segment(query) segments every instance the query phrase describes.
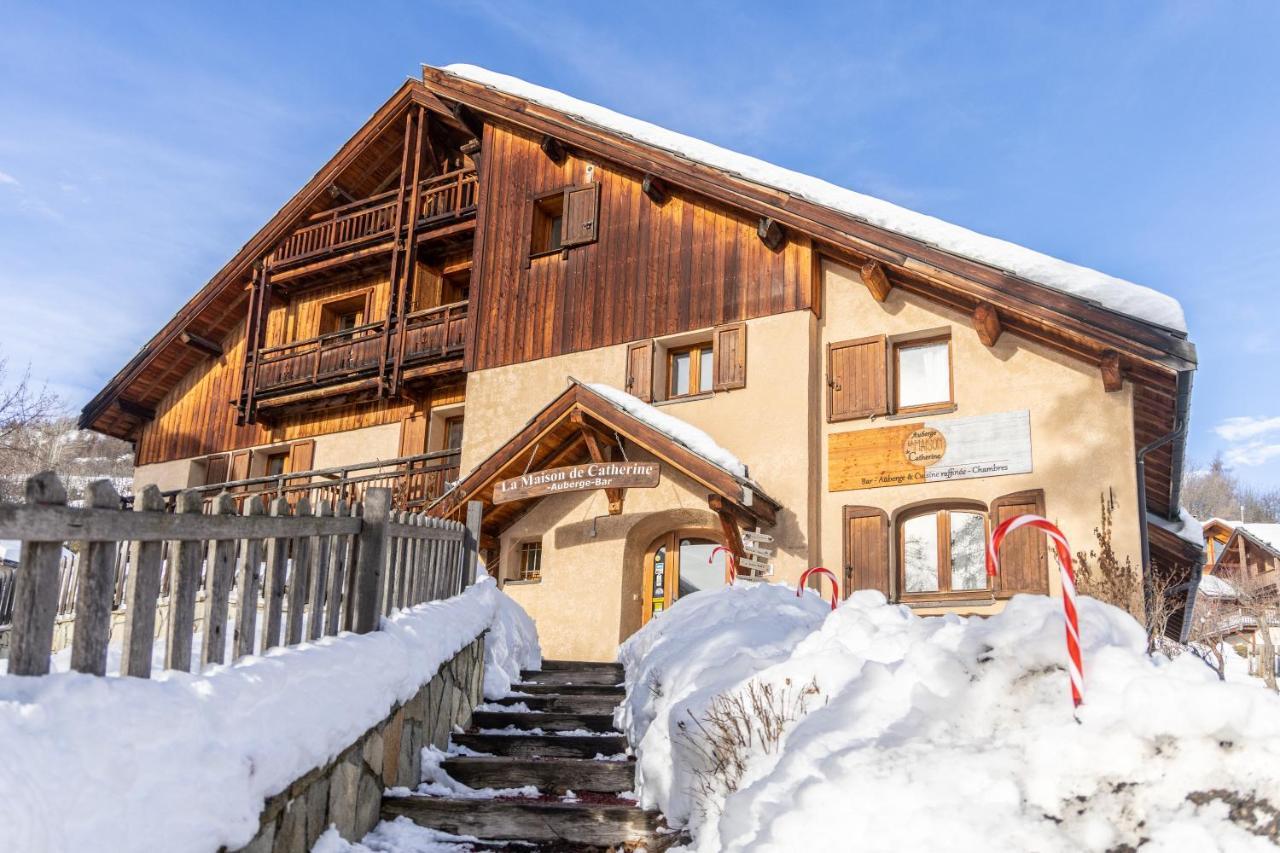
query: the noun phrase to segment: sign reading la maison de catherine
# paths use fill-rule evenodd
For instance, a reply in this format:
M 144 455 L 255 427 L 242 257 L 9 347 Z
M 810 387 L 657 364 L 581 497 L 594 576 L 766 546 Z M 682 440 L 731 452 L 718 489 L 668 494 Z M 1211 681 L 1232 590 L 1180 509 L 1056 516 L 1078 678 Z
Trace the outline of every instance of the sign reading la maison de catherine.
M 553 468 L 527 473 L 519 477 L 500 481 L 494 485 L 493 504 L 565 492 L 600 490 L 608 488 L 652 488 L 659 484 L 661 467 L 659 462 L 635 462 L 622 461 L 584 464 Z
M 1027 473 L 1032 471 L 1031 437 L 1028 410 L 965 418 L 934 421 L 927 420 L 834 434 L 829 437 L 828 469 L 829 491 L 839 491 Z

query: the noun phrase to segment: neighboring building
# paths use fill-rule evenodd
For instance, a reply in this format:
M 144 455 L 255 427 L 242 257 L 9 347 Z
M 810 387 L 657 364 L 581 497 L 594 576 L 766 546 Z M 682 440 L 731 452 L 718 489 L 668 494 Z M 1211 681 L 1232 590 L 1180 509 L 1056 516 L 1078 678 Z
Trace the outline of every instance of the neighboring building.
M 399 504 L 457 514 L 468 500 L 483 501 L 485 560 L 536 619 L 549 657 L 611 659 L 617 642 L 689 590 L 724 582 L 712 549 L 722 544 L 740 556 L 740 568 L 794 582 L 809 565 L 837 568 L 843 590 L 871 587 L 924 612 L 995 612 L 1015 592 L 1059 594 L 1058 574 L 1039 536 L 1024 530 L 1009 540 L 1002 577 L 987 580 L 981 545 L 994 522 L 1035 511 L 1058 521 L 1076 548 L 1089 550 L 1103 493 L 1117 495 L 1113 542 L 1117 554 L 1141 562 L 1148 531 L 1153 564 L 1194 576 L 1195 552 L 1174 534 L 1194 355 L 1177 302 L 1156 292 L 1011 245 L 509 78 L 468 67 L 426 68 L 421 81 L 409 81 L 84 409 L 82 424 L 137 443 L 136 483 L 171 489 L 269 477 L 275 488 L 352 494 L 340 484 L 393 483 Z M 407 457 L 382 468 L 360 464 Z
M 1206 554 L 1208 558 L 1195 600 L 1193 612 L 1201 630 L 1196 633 L 1201 638 L 1221 637 L 1247 656 L 1255 669 L 1268 666 L 1276 671 L 1275 649 L 1280 646 L 1280 524 L 1231 522 L 1215 518 L 1204 524 Z

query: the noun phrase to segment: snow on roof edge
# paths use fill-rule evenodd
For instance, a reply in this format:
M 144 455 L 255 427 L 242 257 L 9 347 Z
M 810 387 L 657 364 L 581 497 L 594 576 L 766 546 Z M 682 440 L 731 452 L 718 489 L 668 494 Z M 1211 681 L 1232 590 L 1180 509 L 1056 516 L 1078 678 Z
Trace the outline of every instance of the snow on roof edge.
M 517 78 L 468 64 L 451 64 L 438 69 L 445 73 L 556 109 L 586 122 L 632 138 L 644 144 L 729 172 L 749 181 L 777 189 L 960 256 L 1001 269 L 1054 290 L 1096 303 L 1107 309 L 1182 334 L 1188 332 L 1183 308 L 1175 297 L 1092 269 L 1063 261 L 1016 244 L 977 233 L 964 228 L 831 183 L 661 127 Z
M 1147 512 L 1148 523 L 1153 524 L 1171 533 L 1184 541 L 1202 548 L 1205 544 L 1202 524 L 1185 507 L 1179 507 L 1179 518 L 1176 522 L 1169 520 L 1155 513 Z

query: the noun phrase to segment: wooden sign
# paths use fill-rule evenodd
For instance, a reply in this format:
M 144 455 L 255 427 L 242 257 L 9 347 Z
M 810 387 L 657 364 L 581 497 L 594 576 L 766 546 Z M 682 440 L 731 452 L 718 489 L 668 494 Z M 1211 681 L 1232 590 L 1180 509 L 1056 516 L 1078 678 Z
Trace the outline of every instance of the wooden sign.
M 660 463 L 617 461 L 585 464 L 547 469 L 528 473 L 519 477 L 496 482 L 493 492 L 493 503 L 496 504 L 565 492 L 597 490 L 609 488 L 652 488 L 659 484 L 661 469 Z
M 892 426 L 833 434 L 829 437 L 828 452 L 829 492 L 1027 473 L 1032 471 L 1029 411 L 1018 411 L 998 414 L 947 420 L 910 422 Z

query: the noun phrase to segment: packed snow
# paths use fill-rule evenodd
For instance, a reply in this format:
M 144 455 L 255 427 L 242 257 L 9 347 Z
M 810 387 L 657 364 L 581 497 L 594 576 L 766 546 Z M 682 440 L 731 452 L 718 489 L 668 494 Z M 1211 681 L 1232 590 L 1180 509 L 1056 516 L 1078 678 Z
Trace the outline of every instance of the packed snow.
M 444 72 L 559 111 L 584 122 L 633 139 L 641 143 L 790 194 L 885 229 L 927 243 L 945 251 L 1007 271 L 1047 287 L 1091 301 L 1116 312 L 1180 332 L 1186 332 L 1185 316 L 1179 302 L 1167 294 L 1033 251 L 1018 245 L 970 231 L 965 228 L 703 141 L 516 78 L 471 65 L 453 64 L 440 69 Z
M 264 801 L 310 769 L 325 764 L 386 715 L 394 703 L 410 699 L 444 663 L 486 629 L 486 670 L 500 669 L 508 682 L 539 659 L 531 623 L 510 612 L 515 607 L 487 576 L 454 598 L 420 605 L 383 620 L 380 630 L 362 635 L 347 633 L 294 647 L 280 648 L 196 675 L 165 671 L 152 680 L 60 673 L 38 678 L 0 677 L 0 742 L 7 746 L 0 773 L 0 851 L 68 850 L 125 851 L 160 849 L 173 852 L 239 848 L 254 837 Z
M 392 821 L 383 821 L 359 842 L 348 842 L 332 827 L 319 838 L 311 853 L 473 853 L 479 840 L 473 836 L 456 836 L 419 826 L 406 817 L 401 816 Z M 484 847 L 488 849 L 507 846 L 486 841 Z M 511 844 L 511 850 L 516 851 L 527 849 L 527 845 Z
M 1233 598 L 1237 595 L 1237 591 L 1233 585 L 1221 577 L 1205 574 L 1201 579 L 1198 585 L 1199 594 L 1214 598 Z
M 662 411 L 630 394 L 606 384 L 592 383 L 586 386 L 619 408 L 681 444 L 710 462 L 744 480 L 749 480 L 748 467 L 730 452 L 719 445 L 706 432 Z
M 1145 654 L 1145 633 L 1129 615 L 1087 597 L 1079 600 L 1086 703 L 1073 714 L 1066 671 L 1061 601 L 1043 596 L 1017 596 L 995 617 L 920 617 L 873 591 L 857 592 L 834 612 L 815 595 L 779 585 L 742 585 L 689 595 L 626 642 L 619 655 L 627 668 L 627 697 L 619 716 L 637 750 L 640 803 L 663 810 L 670 822 L 688 824 L 696 851 L 884 850 L 1210 851 L 1275 849 L 1250 828 L 1265 832 L 1280 803 L 1280 699 L 1255 679 L 1221 682 L 1204 663 L 1188 653 L 1173 659 Z M 744 750 L 746 770 L 733 791 L 704 773 L 702 722 L 717 695 L 741 695 L 751 682 L 787 693 L 794 716 L 772 752 L 755 740 Z M 1250 805 L 1231 819 L 1221 791 Z

